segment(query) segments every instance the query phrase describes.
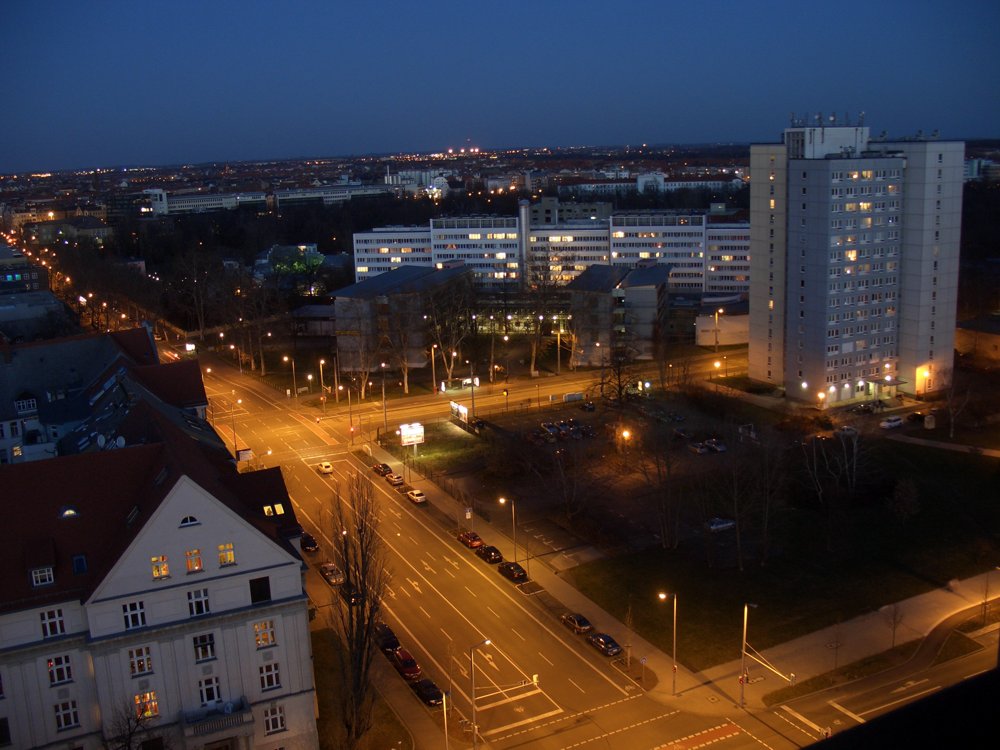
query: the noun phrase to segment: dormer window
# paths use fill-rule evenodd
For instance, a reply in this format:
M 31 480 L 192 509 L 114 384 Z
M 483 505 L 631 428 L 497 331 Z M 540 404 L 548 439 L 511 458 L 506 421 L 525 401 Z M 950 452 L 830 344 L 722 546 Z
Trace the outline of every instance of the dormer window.
M 35 398 L 29 397 L 15 400 L 14 405 L 16 411 L 18 415 L 33 413 L 37 411 L 37 402 Z
M 52 584 L 54 581 L 53 567 L 43 567 L 34 569 L 31 571 L 32 581 L 32 586 L 37 587 Z
M 190 526 L 199 525 L 200 523 L 196 517 L 188 515 L 184 517 L 180 523 L 180 528 L 188 527 Z

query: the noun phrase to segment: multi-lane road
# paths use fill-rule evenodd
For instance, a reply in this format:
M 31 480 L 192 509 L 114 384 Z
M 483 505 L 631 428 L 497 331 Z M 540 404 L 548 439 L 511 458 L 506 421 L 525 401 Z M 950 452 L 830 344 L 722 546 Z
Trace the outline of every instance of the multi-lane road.
M 256 465 L 280 465 L 299 518 L 327 550 L 333 549 L 331 508 L 336 484 L 358 471 L 372 478 L 381 510 L 380 531 L 388 552 L 391 580 L 383 606 L 385 618 L 428 675 L 448 693 L 469 741 L 473 711 L 483 744 L 496 748 L 690 748 L 714 745 L 727 748 L 794 748 L 812 743 L 829 726 L 839 729 L 893 707 L 885 699 L 905 701 L 934 686 L 901 677 L 898 685 L 873 685 L 870 695 L 817 696 L 751 715 L 722 700 L 714 710 L 689 710 L 692 703 L 651 696 L 619 667 L 560 624 L 556 616 L 455 540 L 454 518 L 436 508 L 455 505 L 427 482 L 416 482 L 431 497 L 428 506 L 413 505 L 352 453 L 346 404 L 330 405 L 326 414 L 300 411 L 288 398 L 226 367 L 215 367 L 204 375 L 216 430 L 228 443 L 253 450 Z M 386 422 L 392 431 L 401 423 L 446 418 L 448 397 L 426 395 L 389 404 L 384 413 L 380 403 L 352 406 L 357 448 Z M 505 398 L 502 384 L 476 390 L 477 411 L 525 408 L 593 385 L 593 373 L 580 373 L 513 387 Z M 319 605 L 341 606 L 339 598 L 318 576 L 310 575 L 310 592 Z M 321 460 L 333 463 L 333 474 L 320 475 L 315 466 Z M 700 365 L 707 371 L 713 366 L 710 358 Z M 462 401 L 469 405 L 472 394 L 464 392 Z

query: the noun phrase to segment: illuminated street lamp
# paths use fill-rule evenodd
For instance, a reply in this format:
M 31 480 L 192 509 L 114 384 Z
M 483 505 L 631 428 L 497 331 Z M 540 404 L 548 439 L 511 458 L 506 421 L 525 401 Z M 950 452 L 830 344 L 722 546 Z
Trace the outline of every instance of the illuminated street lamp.
M 516 517 L 515 504 L 513 500 L 510 501 L 512 524 L 512 531 L 514 554 L 514 562 L 518 561 L 517 560 L 516 528 Z M 504 497 L 500 497 L 498 500 L 499 504 L 504 505 L 508 502 L 508 499 Z
M 385 396 L 385 369 L 387 365 L 385 362 L 381 362 L 380 366 L 382 373 L 382 396 L 383 418 L 383 430 L 387 433 L 387 412 Z
M 470 657 L 471 697 L 472 705 L 472 722 L 473 750 L 477 749 L 478 730 L 476 716 L 475 671 L 475 663 L 474 658 L 475 652 L 480 646 L 491 645 L 491 640 L 488 638 L 470 647 L 469 651 Z
M 319 363 L 320 381 L 321 389 L 321 397 L 322 407 L 325 414 L 326 408 L 326 390 L 324 382 L 323 373 L 323 368 L 325 364 L 325 359 L 320 358 Z
M 350 441 L 353 446 L 353 440 L 354 432 L 352 411 L 351 398 L 350 388 L 348 384 L 347 392 L 349 411 L 349 423 Z M 339 390 L 344 390 L 344 385 L 338 386 Z
M 432 344 L 431 348 L 430 357 L 432 369 L 432 393 L 436 394 L 438 390 L 437 385 L 436 377 L 435 358 L 435 351 L 438 347 L 438 344 Z
M 298 398 L 297 381 L 296 376 L 295 363 L 294 358 L 290 358 L 288 355 L 283 356 L 283 361 L 287 363 L 290 362 L 291 366 L 292 373 L 293 379 L 293 387 L 294 395 L 296 399 Z
M 677 661 L 676 656 L 677 630 L 677 594 L 675 591 L 672 596 L 673 600 L 673 619 L 672 634 L 673 638 L 672 653 L 673 666 L 672 669 L 673 674 L 672 683 L 672 695 L 676 696 Z M 660 601 L 666 601 L 670 595 L 666 592 L 661 592 L 657 595 Z
M 715 339 L 715 352 L 718 353 L 719 341 L 719 315 L 724 313 L 724 308 L 718 308 L 714 314 L 715 325 L 714 329 Z
M 313 379 L 313 375 L 309 372 L 307 375 L 307 383 L 308 393 L 312 394 L 311 393 L 311 384 Z
M 242 404 L 242 399 L 237 399 L 231 410 L 231 414 L 232 428 L 234 444 L 234 456 L 238 456 L 237 437 L 236 429 L 235 424 L 235 415 L 236 407 Z

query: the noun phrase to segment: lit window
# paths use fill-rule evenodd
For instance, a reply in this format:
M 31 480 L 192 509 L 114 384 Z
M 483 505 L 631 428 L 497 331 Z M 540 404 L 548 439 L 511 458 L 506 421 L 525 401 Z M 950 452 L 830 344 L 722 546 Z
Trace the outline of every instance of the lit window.
M 57 730 L 61 730 L 79 726 L 79 718 L 76 700 L 71 700 L 55 704 L 54 709 Z
M 42 611 L 40 614 L 41 626 L 43 638 L 47 638 L 65 634 L 65 623 L 63 617 L 63 613 L 61 609 Z
M 278 705 L 264 709 L 264 724 L 265 734 L 271 734 L 285 730 L 286 726 L 283 706 Z
M 272 506 L 268 505 L 264 506 L 264 512 L 266 516 L 279 515 L 284 514 L 283 504 L 277 503 Z
M 210 660 L 215 658 L 214 633 L 209 633 L 193 637 L 193 646 L 196 661 Z
M 122 605 L 124 623 L 125 629 L 132 629 L 144 626 L 146 625 L 146 621 L 144 609 L 144 603 L 140 601 L 126 603 Z
M 53 583 L 54 579 L 53 570 L 51 567 L 44 567 L 31 570 L 32 580 L 32 585 L 35 587 L 41 586 Z
M 258 649 L 272 646 L 276 643 L 273 620 L 265 620 L 253 624 L 256 645 Z
M 52 657 L 47 660 L 47 666 L 50 684 L 50 686 L 72 681 L 72 670 L 70 662 L 70 656 L 67 654 Z
M 235 555 L 233 543 L 224 543 L 218 545 L 218 556 L 220 568 L 222 566 L 235 565 Z
M 208 589 L 198 589 L 187 592 L 187 596 L 189 607 L 189 614 L 192 616 L 198 616 L 210 613 L 208 594 Z
M 200 549 L 193 549 L 185 551 L 187 573 L 201 572 L 203 568 Z
M 154 690 L 137 694 L 134 697 L 137 718 L 149 718 L 159 716 L 157 695 Z
M 259 669 L 261 690 L 268 690 L 280 687 L 280 680 L 278 664 L 272 663 L 263 665 Z
M 165 578 L 169 576 L 169 568 L 167 558 L 165 555 L 151 556 L 152 576 L 155 579 Z
M 128 656 L 130 667 L 130 674 L 133 676 L 150 673 L 153 669 L 149 646 L 140 646 L 128 650 Z

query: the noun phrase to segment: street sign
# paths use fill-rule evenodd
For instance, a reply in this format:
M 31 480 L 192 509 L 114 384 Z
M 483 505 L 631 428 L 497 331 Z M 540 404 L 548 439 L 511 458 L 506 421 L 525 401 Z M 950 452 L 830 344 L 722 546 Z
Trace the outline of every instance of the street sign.
M 471 520 L 473 516 L 473 510 L 470 506 L 465 509 L 465 516 L 466 520 Z

